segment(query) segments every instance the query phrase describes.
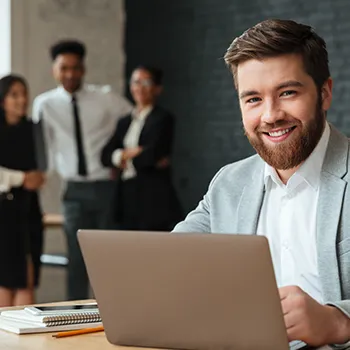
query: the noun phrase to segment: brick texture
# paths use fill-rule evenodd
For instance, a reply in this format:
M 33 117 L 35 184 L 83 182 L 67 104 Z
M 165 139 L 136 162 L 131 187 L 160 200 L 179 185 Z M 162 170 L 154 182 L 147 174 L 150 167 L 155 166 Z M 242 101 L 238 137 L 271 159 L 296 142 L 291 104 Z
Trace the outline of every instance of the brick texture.
M 254 152 L 242 132 L 242 126 L 237 97 L 233 87 L 232 79 L 222 59 L 226 49 L 233 39 L 249 27 L 262 20 L 269 18 L 278 18 L 291 19 L 312 25 L 327 42 L 330 58 L 331 73 L 334 79 L 334 98 L 328 119 L 350 137 L 350 24 L 349 20 L 350 4 L 349 0 L 293 0 L 181 0 L 175 1 L 153 0 L 142 1 L 136 0 L 126 0 L 125 4 L 126 12 L 126 34 L 125 45 L 127 61 L 126 72 L 128 77 L 133 67 L 140 63 L 151 63 L 165 70 L 165 90 L 160 102 L 165 107 L 173 111 L 177 118 L 177 122 L 174 159 L 174 181 L 186 210 L 192 209 L 204 194 L 211 178 L 222 165 L 241 159 Z

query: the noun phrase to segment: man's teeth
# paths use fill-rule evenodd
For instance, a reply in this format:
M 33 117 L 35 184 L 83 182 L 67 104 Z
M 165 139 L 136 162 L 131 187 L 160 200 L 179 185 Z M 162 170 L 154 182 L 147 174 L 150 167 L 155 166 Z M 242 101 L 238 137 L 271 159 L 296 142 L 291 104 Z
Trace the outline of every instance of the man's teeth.
M 269 135 L 273 137 L 278 137 L 283 135 L 291 131 L 292 129 L 293 128 L 289 128 L 287 129 L 282 130 L 275 132 L 269 132 Z

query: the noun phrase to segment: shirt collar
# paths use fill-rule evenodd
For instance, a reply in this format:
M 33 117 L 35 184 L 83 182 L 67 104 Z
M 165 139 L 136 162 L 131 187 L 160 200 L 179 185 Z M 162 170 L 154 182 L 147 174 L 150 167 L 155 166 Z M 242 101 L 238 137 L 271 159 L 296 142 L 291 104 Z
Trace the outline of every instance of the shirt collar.
M 266 163 L 265 162 L 264 176 L 264 180 L 265 188 L 268 188 L 269 182 L 271 180 L 281 187 L 291 187 L 295 188 L 301 181 L 306 181 L 308 185 L 312 187 L 316 191 L 318 188 L 320 179 L 320 175 L 324 159 L 327 148 L 330 135 L 330 127 L 327 121 L 322 136 L 314 150 L 306 160 L 296 172 L 292 176 L 288 181 L 286 186 L 281 181 L 275 169 Z
M 153 108 L 153 106 L 152 105 L 146 106 L 141 110 L 139 112 L 135 107 L 131 113 L 133 119 L 138 119 L 136 120 L 144 121 L 148 115 L 149 115 Z
M 63 86 L 61 85 L 60 84 L 57 88 L 57 91 L 66 99 L 70 101 L 72 100 L 72 97 L 74 95 L 65 90 Z M 86 86 L 84 83 L 74 94 L 78 100 L 82 95 L 83 95 L 86 90 Z

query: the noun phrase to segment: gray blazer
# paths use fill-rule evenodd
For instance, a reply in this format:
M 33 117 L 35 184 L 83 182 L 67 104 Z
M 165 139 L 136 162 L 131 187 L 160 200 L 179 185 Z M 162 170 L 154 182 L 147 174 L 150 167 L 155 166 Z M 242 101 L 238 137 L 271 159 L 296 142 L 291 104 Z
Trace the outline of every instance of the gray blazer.
M 325 302 L 337 307 L 350 317 L 350 191 L 349 187 L 350 177 L 350 157 L 349 150 L 350 140 L 331 126 L 331 133 L 321 174 L 321 181 L 317 214 L 317 248 L 319 273 Z M 256 234 L 258 220 L 264 196 L 264 161 L 256 155 L 224 167 L 218 172 L 211 182 L 208 190 L 203 199 L 196 208 L 186 218 L 175 227 L 174 232 L 201 232 L 224 233 Z

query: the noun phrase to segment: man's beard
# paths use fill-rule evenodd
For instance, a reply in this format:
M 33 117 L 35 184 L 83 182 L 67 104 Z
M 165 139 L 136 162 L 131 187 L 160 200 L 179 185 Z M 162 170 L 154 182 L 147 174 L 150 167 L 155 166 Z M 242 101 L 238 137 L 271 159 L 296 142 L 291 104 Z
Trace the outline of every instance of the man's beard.
M 308 158 L 317 145 L 323 133 L 325 122 L 325 118 L 324 113 L 320 105 L 318 104 L 314 118 L 303 125 L 299 120 L 293 120 L 292 122 L 285 120 L 280 120 L 273 124 L 266 124 L 264 128 L 259 127 L 255 130 L 257 134 L 249 135 L 246 131 L 246 135 L 249 141 L 263 160 L 275 169 L 284 170 L 295 168 Z M 268 144 L 263 140 L 263 136 L 259 130 L 269 131 L 278 128 L 287 128 L 291 126 L 291 124 L 295 126 L 295 121 L 296 123 L 297 129 L 301 130 L 301 134 L 297 137 L 290 135 L 292 139 L 290 142 L 287 137 L 287 139 L 279 144 Z M 297 130 L 291 132 L 297 132 Z

